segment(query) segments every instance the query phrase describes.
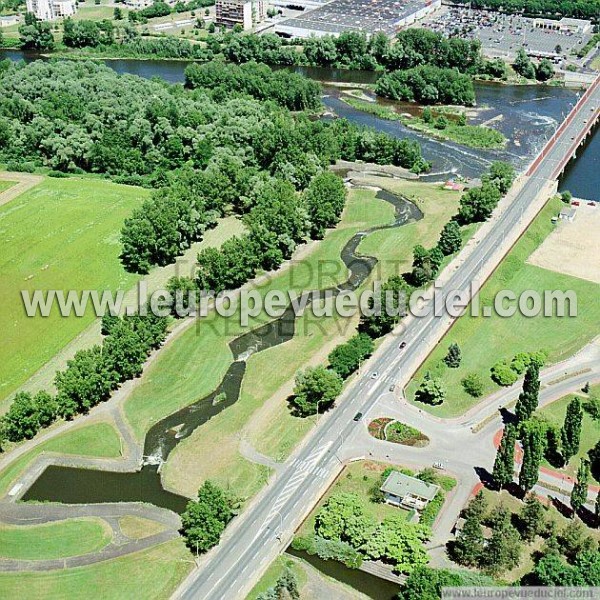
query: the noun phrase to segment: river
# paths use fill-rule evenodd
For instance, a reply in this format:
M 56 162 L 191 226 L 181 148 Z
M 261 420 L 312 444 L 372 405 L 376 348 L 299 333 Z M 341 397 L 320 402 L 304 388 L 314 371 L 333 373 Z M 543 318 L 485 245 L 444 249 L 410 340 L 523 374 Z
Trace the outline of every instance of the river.
M 324 85 L 324 104 L 338 115 L 356 123 L 366 125 L 395 136 L 418 139 L 426 158 L 434 165 L 429 178 L 442 179 L 454 173 L 472 178 L 481 176 L 493 160 L 507 160 L 522 172 L 537 153 L 576 101 L 578 95 L 574 91 L 554 86 L 509 86 L 487 83 L 476 83 L 477 110 L 470 122 L 474 124 L 484 124 L 491 121 L 509 140 L 506 149 L 495 151 L 471 149 L 452 142 L 435 140 L 407 128 L 398 122 L 385 120 L 352 108 L 340 99 L 344 92 L 337 87 Z M 578 160 L 571 164 L 561 184 L 561 189 L 569 189 L 577 197 L 600 200 L 600 135 L 598 131 L 581 152 Z M 103 61 L 120 74 L 132 74 L 147 78 L 158 77 L 170 83 L 183 83 L 186 64 L 184 61 L 123 59 Z M 295 70 L 306 76 L 323 82 L 372 84 L 378 78 L 378 73 L 367 71 L 355 71 L 327 68 L 296 67 Z M 14 60 L 34 60 L 37 56 L 17 51 L 0 51 L 0 56 Z

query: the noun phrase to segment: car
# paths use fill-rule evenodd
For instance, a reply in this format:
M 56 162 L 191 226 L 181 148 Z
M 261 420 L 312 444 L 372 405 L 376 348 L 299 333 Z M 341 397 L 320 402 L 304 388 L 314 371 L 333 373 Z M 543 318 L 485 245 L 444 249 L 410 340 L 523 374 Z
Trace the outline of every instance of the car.
M 399 344 L 399 349 L 404 349 L 406 346 L 408 344 L 404 341 Z
M 437 461 L 433 463 L 433 467 L 436 469 L 444 469 L 444 463 L 440 461 Z
M 395 390 L 395 384 L 391 384 L 390 388 L 389 386 L 389 391 L 392 392 Z
M 363 413 L 361 412 L 357 412 L 353 419 L 356 422 L 361 421 L 362 417 L 363 417 Z
M 371 375 L 371 379 L 376 379 L 378 376 L 378 372 L 373 372 Z

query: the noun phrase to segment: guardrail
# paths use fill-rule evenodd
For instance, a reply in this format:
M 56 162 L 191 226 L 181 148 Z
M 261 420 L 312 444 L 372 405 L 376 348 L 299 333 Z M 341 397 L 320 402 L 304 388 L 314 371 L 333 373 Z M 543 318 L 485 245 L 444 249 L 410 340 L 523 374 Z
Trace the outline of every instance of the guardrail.
M 594 82 L 583 94 L 562 123 L 545 145 L 541 151 L 526 171 L 526 176 L 531 176 L 536 170 L 541 162 L 549 153 L 567 127 L 568 127 L 590 97 L 600 85 L 600 74 Z M 591 128 L 594 120 L 598 118 L 598 108 L 597 106 L 593 117 L 582 131 L 573 145 L 575 150 L 578 147 L 582 140 Z M 560 167 L 553 174 L 553 178 L 556 179 L 572 155 L 569 150 L 568 157 Z

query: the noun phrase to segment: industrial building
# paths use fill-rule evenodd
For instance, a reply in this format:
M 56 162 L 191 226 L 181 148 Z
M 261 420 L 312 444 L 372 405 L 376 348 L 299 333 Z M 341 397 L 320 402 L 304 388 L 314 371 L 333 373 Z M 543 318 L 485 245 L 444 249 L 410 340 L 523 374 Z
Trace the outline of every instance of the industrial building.
M 216 13 L 215 23 L 218 25 L 223 25 L 227 27 L 233 27 L 237 24 L 241 25 L 244 30 L 250 30 L 256 24 L 266 19 L 266 4 L 261 0 L 217 0 L 215 5 Z
M 400 30 L 433 13 L 441 7 L 441 0 L 334 0 L 301 15 L 287 20 L 275 26 L 275 32 L 283 36 L 297 38 L 305 38 L 313 36 L 338 35 L 346 31 L 353 31 L 360 32 L 370 35 L 381 32 L 391 36 Z
M 27 11 L 34 14 L 36 18 L 43 21 L 47 21 L 71 16 L 75 14 L 77 9 L 75 0 L 26 0 Z

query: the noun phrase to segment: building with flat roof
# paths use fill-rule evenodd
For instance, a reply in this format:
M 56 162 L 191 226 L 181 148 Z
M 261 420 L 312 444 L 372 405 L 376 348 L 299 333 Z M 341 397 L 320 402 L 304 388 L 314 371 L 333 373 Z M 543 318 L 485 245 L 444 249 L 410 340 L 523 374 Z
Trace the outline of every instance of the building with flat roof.
M 397 471 L 393 471 L 387 478 L 380 489 L 384 496 L 385 501 L 390 504 L 401 507 L 423 510 L 427 505 L 436 495 L 440 488 L 438 485 L 427 483 L 416 478 L 401 473 Z
M 441 0 L 334 0 L 299 16 L 283 21 L 275 26 L 275 32 L 283 36 L 295 38 L 320 37 L 327 35 L 338 36 L 343 32 L 350 31 L 360 32 L 370 35 L 380 32 L 393 36 L 400 30 L 411 25 L 438 10 L 441 6 Z
M 228 27 L 233 27 L 237 24 L 241 25 L 244 30 L 249 30 L 256 24 L 265 20 L 266 16 L 266 4 L 261 0 L 217 0 L 215 5 L 216 11 L 216 24 Z
M 542 18 L 533 19 L 535 28 L 551 31 L 557 31 L 563 33 L 580 34 L 586 34 L 592 32 L 592 25 L 591 21 L 564 17 L 560 21 Z
M 47 21 L 56 19 L 69 17 L 75 14 L 77 10 L 75 0 L 26 0 L 27 11 L 34 14 L 36 18 L 43 21 Z

